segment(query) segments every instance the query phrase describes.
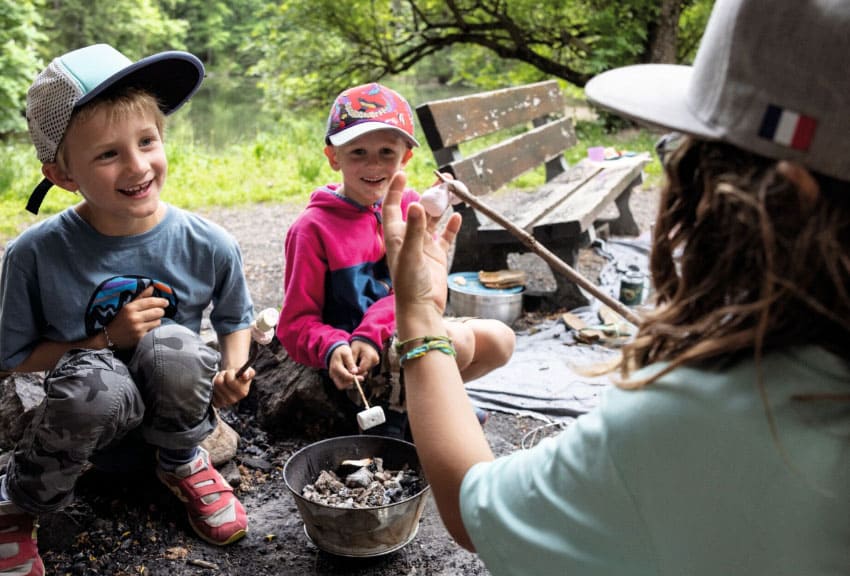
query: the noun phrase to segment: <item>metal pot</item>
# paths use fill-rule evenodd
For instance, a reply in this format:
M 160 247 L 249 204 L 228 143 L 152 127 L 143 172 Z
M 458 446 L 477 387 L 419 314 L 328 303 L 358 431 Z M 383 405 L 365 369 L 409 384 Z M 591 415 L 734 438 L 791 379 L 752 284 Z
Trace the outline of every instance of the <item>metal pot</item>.
M 523 288 L 519 287 L 503 289 L 488 288 L 480 283 L 476 272 L 459 272 L 448 275 L 449 299 L 449 312 L 455 316 L 466 316 L 496 319 L 509 325 L 516 321 L 522 313 L 523 305 Z
M 419 523 L 430 489 L 426 482 L 413 444 L 392 438 L 368 435 L 356 435 L 331 438 L 308 445 L 291 456 L 284 467 L 283 475 L 285 484 L 293 496 L 308 537 L 320 550 L 340 556 L 355 557 L 379 556 L 398 550 L 413 540 L 418 531 Z M 322 470 L 336 470 L 343 460 L 367 458 L 378 457 L 383 459 L 384 469 L 400 469 L 405 465 L 418 472 L 423 479 L 423 489 L 405 500 L 379 507 L 350 509 L 330 506 L 308 500 L 302 496 L 303 487 L 315 481 Z

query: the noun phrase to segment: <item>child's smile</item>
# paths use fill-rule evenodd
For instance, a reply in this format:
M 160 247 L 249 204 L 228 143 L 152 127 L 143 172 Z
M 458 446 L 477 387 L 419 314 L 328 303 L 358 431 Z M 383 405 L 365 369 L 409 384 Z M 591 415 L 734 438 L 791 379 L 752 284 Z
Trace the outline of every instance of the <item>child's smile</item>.
M 144 195 L 150 188 L 153 181 L 152 179 L 140 185 L 130 188 L 118 189 L 123 194 L 132 197 L 140 197 Z
M 167 172 L 167 161 L 160 133 L 152 114 L 134 114 L 112 115 L 99 111 L 90 118 L 72 125 L 66 135 L 67 151 L 65 176 L 67 180 L 59 184 L 70 190 L 78 190 L 85 200 L 78 208 L 79 213 L 100 232 L 109 235 L 124 235 L 137 234 L 148 230 L 158 222 L 161 215 L 160 194 Z
M 370 206 L 382 200 L 386 193 L 393 175 L 404 167 L 412 154 L 404 139 L 392 130 L 379 130 L 365 134 L 342 146 L 328 146 L 325 152 L 333 169 L 341 171 L 343 176 L 342 193 L 348 198 L 364 206 Z

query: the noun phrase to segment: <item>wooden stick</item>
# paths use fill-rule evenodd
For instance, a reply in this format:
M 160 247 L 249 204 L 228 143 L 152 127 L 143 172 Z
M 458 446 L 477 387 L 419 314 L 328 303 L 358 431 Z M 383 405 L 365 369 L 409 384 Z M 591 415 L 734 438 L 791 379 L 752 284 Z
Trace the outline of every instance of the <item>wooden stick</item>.
M 530 234 L 517 226 L 473 195 L 464 188 L 452 186 L 452 193 L 466 203 L 500 225 L 520 240 L 524 245 L 544 259 L 553 269 L 580 286 L 628 320 L 639 327 L 641 322 L 640 316 L 620 302 L 604 292 L 561 259 L 542 245 Z M 439 171 L 435 170 L 436 176 L 450 185 L 453 181 L 444 177 Z
M 364 404 L 366 409 L 371 409 L 360 383 L 359 377 L 354 376 L 354 382 Z
M 236 372 L 235 376 L 238 380 L 243 374 L 256 360 L 259 354 L 261 347 L 271 341 L 272 336 L 271 332 L 277 324 L 278 318 L 278 313 L 276 309 L 272 308 L 266 308 L 261 311 L 251 324 L 251 348 L 248 359 Z
M 242 375 L 254 362 L 257 358 L 259 354 L 260 348 L 260 344 L 255 341 L 252 341 L 252 349 L 249 356 L 248 360 L 243 364 L 235 374 L 235 378 L 239 379 Z

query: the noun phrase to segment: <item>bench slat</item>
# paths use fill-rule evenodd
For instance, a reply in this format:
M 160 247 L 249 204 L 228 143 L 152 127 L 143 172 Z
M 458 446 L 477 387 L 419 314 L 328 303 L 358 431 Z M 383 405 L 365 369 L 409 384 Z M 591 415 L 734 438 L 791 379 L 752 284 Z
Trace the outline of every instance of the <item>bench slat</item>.
M 649 157 L 645 155 L 622 159 L 602 163 L 603 169 L 594 174 L 578 191 L 573 193 L 554 209 L 538 221 L 534 227 L 534 236 L 543 235 L 550 238 L 573 237 L 588 229 L 602 212 L 608 206 L 636 180 L 641 177 L 643 167 L 649 162 Z M 585 159 L 579 163 L 600 165 Z
M 529 122 L 547 115 L 564 115 L 565 100 L 557 81 L 551 80 L 538 83 L 430 102 L 417 107 L 416 112 L 430 148 L 435 151 L 457 145 L 494 132 Z
M 576 144 L 576 138 L 570 118 L 562 118 L 509 139 L 480 152 L 453 163 L 446 167 L 455 177 L 465 183 L 472 194 L 477 196 L 487 194 L 500 188 L 520 175 L 562 155 L 564 150 Z
M 585 162 L 580 162 L 555 179 L 540 186 L 532 191 L 514 191 L 506 189 L 481 198 L 485 203 L 519 227 L 531 233 L 534 225 L 543 219 L 554 209 L 576 191 L 580 189 L 603 168 L 597 165 Z M 501 226 L 483 215 L 478 215 L 480 232 L 502 230 Z

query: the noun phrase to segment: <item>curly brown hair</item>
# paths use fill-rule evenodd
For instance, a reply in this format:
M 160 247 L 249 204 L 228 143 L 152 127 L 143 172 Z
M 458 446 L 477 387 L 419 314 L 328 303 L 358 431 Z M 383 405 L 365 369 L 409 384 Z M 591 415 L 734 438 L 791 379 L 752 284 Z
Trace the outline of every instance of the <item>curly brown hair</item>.
M 808 195 L 779 172 L 777 162 L 722 142 L 709 142 L 685 137 L 665 163 L 666 178 L 655 226 L 650 268 L 656 294 L 655 309 L 646 315 L 634 340 L 623 351 L 622 373 L 627 379 L 632 370 L 660 361 L 669 362 L 664 370 L 645 380 L 626 383 L 631 387 L 643 386 L 679 366 L 750 355 L 758 359 L 766 351 L 781 347 L 809 344 L 821 346 L 850 361 L 850 212 L 850 183 L 815 175 L 820 191 Z

